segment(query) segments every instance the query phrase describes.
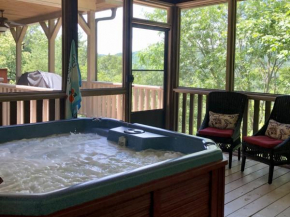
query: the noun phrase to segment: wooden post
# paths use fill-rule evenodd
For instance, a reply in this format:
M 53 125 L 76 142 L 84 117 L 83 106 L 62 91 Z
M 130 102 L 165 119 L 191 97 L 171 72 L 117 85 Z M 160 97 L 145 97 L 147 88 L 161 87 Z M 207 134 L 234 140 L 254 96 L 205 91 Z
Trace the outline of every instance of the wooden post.
M 166 110 L 166 128 L 172 130 L 178 130 L 178 115 L 179 107 L 178 109 L 179 99 L 179 94 L 172 92 L 174 88 L 178 87 L 179 79 L 178 81 L 179 75 L 179 49 L 180 37 L 179 39 L 180 33 L 180 14 L 181 14 L 180 10 L 177 6 L 173 6 L 170 11 L 169 15 L 171 18 L 172 24 L 171 33 L 169 36 L 169 56 L 168 60 L 169 66 L 168 81 L 167 79 L 168 85 L 167 96 L 164 96 L 164 98 L 167 97 L 167 102 L 168 104 Z
M 75 41 L 76 47 L 77 48 L 78 46 L 78 1 L 76 0 L 62 0 L 62 31 L 63 35 L 62 42 L 62 91 L 66 92 L 67 83 L 67 79 L 69 64 L 70 49 L 72 41 L 73 40 Z M 66 99 L 60 99 L 60 111 L 61 111 L 60 115 L 60 119 L 63 119 L 65 115 L 65 105 L 64 100 Z M 78 51 L 76 48 L 76 54 Z
M 95 21 L 95 12 L 93 11 L 89 11 L 87 15 L 88 15 L 88 26 L 90 30 L 90 34 L 87 36 L 88 41 L 87 54 L 88 61 L 87 66 L 87 81 L 89 84 L 90 85 L 92 81 L 94 81 L 96 80 L 95 76 L 96 74 L 95 70 L 96 60 L 95 56 L 96 38 L 96 33 L 95 28 L 96 30 Z M 88 101 L 89 101 L 88 105 L 85 106 L 89 106 L 88 111 L 89 115 L 92 116 L 94 115 L 92 111 L 93 111 L 93 102 L 94 102 L 92 97 L 90 97 Z
M 130 122 L 131 107 L 130 96 L 132 93 L 131 83 L 128 81 L 128 77 L 133 73 L 131 72 L 132 66 L 132 30 L 133 4 L 133 0 L 124 0 L 123 3 L 124 7 L 123 12 L 124 16 L 123 17 L 123 87 L 125 87 L 127 91 L 125 95 L 123 104 L 125 109 L 125 121 Z
M 229 91 L 234 91 L 234 75 L 235 55 L 235 51 L 236 23 L 237 0 L 229 0 L 228 3 L 228 31 L 227 48 L 227 52 L 226 71 L 226 90 Z
M 16 27 L 15 29 L 13 28 L 10 29 L 12 35 L 16 43 L 16 80 L 17 82 L 22 73 L 21 65 L 22 59 L 22 43 L 26 33 L 28 26 L 25 26 L 21 27 Z
M 40 22 L 40 24 L 43 30 L 47 37 L 48 41 L 48 71 L 51 72 L 55 72 L 55 40 L 57 35 L 59 31 L 61 26 L 62 20 L 61 18 L 58 18 L 57 22 L 55 24 L 55 19 L 52 19 L 48 21 L 48 27 L 45 22 Z

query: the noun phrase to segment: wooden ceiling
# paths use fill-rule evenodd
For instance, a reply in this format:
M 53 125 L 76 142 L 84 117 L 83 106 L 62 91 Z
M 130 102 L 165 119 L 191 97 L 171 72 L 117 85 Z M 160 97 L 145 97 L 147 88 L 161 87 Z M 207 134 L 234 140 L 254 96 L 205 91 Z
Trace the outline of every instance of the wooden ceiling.
M 28 24 L 46 20 L 56 18 L 61 16 L 61 0 L 0 0 L 0 10 L 4 10 L 4 17 L 8 18 L 9 21 L 13 21 L 22 24 Z M 122 6 L 122 0 L 78 0 L 79 10 L 83 12 L 92 10 L 93 11 L 99 11 L 108 9 Z

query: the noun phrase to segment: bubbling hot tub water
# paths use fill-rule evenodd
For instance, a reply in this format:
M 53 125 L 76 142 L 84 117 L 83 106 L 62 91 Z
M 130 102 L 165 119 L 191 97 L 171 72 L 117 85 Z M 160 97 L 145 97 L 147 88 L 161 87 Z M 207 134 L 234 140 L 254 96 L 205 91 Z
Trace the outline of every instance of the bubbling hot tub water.
M 70 186 L 75 184 L 97 179 L 110 175 L 135 169 L 147 165 L 162 161 L 179 157 L 184 154 L 169 151 L 151 150 L 145 150 L 138 153 L 127 148 L 121 147 L 96 134 L 71 134 L 69 135 L 61 135 L 42 138 L 16 141 L 3 144 L 0 145 L 0 163 L 1 167 L 0 174 L 4 181 L 0 186 L 0 193 L 41 193 L 48 192 Z

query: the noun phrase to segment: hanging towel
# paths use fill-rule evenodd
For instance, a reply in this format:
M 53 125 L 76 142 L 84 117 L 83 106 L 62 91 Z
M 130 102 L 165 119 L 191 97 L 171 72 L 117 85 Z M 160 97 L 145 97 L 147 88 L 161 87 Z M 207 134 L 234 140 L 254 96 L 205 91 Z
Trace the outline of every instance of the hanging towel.
M 66 119 L 77 118 L 77 111 L 80 109 L 81 105 L 81 95 L 80 88 L 82 84 L 82 81 L 80 71 L 76 54 L 76 49 L 75 42 L 73 39 L 71 46 L 69 64 L 66 93 L 66 114 L 65 112 Z

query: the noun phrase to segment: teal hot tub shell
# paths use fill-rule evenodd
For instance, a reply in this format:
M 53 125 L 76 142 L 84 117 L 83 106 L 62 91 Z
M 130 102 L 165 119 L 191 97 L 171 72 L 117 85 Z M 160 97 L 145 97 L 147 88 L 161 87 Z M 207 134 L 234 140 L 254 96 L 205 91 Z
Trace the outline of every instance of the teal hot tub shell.
M 40 194 L 0 194 L 0 215 L 18 215 L 35 216 L 46 215 L 116 193 L 149 182 L 211 163 L 223 160 L 222 151 L 210 140 L 193 136 L 186 135 L 170 131 L 138 124 L 130 124 L 112 119 L 75 119 L 73 120 L 67 120 L 33 124 L 14 126 L 0 127 L 0 144 L 11 141 L 25 139 L 44 137 L 56 134 L 61 134 L 73 132 L 80 133 L 96 133 L 100 135 L 108 137 L 109 140 L 116 141 L 122 136 L 126 138 L 127 146 L 132 149 L 138 151 L 150 148 L 177 151 L 186 154 L 182 157 L 157 163 L 130 171 L 113 175 L 96 180 L 78 184 L 52 192 Z M 123 132 L 129 129 L 139 129 L 144 131 L 144 133 L 134 135 Z

